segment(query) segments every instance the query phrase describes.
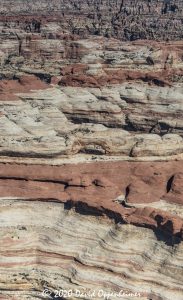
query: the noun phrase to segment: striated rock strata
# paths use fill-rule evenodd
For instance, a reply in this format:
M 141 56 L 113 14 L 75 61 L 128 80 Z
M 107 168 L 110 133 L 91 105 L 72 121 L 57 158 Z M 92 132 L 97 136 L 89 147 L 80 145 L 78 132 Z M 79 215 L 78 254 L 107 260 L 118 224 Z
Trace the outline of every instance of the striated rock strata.
M 183 263 L 183 65 L 182 16 L 182 1 L 61 1 L 16 1 L 16 5 L 8 0 L 0 3 L 0 227 L 0 299 L 22 300 L 45 299 L 103 299 L 182 300 Z
M 182 38 L 182 30 L 183 4 L 181 0 L 132 0 L 86 0 L 88 1 L 79 0 L 75 1 L 71 0 L 56 0 L 52 1 L 44 0 L 40 1 L 36 0 L 30 2 L 27 0 L 17 0 L 15 6 L 12 1 L 2 0 L 0 6 L 1 18 L 7 22 L 12 19 L 24 24 L 28 31 L 40 31 L 42 24 L 48 21 L 53 20 L 61 23 L 63 28 L 68 29 L 74 34 L 86 37 L 88 34 L 99 35 L 103 35 L 107 37 L 113 37 L 125 40 L 145 39 L 170 40 L 178 40 Z M 27 14 L 30 22 L 27 22 Z M 19 19 L 19 15 L 24 18 Z M 31 23 L 31 16 L 33 20 Z

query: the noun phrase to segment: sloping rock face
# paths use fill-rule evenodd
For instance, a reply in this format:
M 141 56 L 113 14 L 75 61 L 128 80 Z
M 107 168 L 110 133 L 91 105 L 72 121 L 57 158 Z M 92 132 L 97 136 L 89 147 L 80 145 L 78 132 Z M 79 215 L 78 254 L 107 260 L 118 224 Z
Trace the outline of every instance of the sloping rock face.
M 10 1 L 1 1 L 0 8 L 0 211 L 0 299 L 24 300 L 33 299 L 107 299 L 182 300 L 183 290 L 183 139 L 183 72 L 182 1 L 57 1 L 19 1 L 15 4 Z

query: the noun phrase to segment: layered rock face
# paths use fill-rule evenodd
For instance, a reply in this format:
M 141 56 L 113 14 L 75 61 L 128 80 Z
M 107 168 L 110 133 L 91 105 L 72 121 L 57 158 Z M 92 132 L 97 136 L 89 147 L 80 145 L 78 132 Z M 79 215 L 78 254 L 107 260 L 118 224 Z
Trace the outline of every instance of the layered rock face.
M 13 15 L 14 17 L 20 14 L 31 15 L 38 18 L 41 25 L 40 18 L 43 15 L 43 23 L 45 17 L 48 18 L 55 19 L 62 24 L 64 28 L 69 29 L 72 33 L 84 36 L 88 34 L 103 35 L 110 38 L 111 36 L 125 40 L 145 39 L 158 39 L 163 40 L 171 39 L 179 40 L 182 35 L 183 4 L 181 0 L 109 0 L 89 0 L 85 1 L 79 0 L 75 1 L 71 0 L 66 1 L 60 0 L 49 1 L 47 0 L 37 1 L 20 0 L 16 1 L 16 6 L 10 1 L 2 0 L 0 8 L 3 16 L 7 14 Z M 31 27 L 27 26 L 30 31 Z M 40 29 L 39 25 L 36 29 Z
M 17 155 L 30 157 L 43 156 L 59 157 L 60 155 L 84 153 L 119 155 L 134 157 L 162 157 L 173 156 L 182 157 L 183 144 L 182 139 L 182 96 L 183 92 L 182 79 L 182 53 L 183 45 L 181 41 L 171 44 L 149 42 L 148 46 L 143 42 L 126 43 L 104 38 L 93 38 L 73 40 L 73 36 L 65 35 L 54 39 L 45 37 L 37 33 L 35 37 L 31 35 L 28 43 L 26 34 L 17 29 L 16 34 L 12 34 L 13 40 L 10 44 L 9 36 L 13 29 L 7 29 L 7 37 L 2 33 L 2 41 L 1 87 L 0 104 L 2 108 L 1 125 L 1 144 L 0 153 L 5 156 L 7 152 Z M 19 40 L 16 38 L 22 34 L 21 54 L 17 53 Z M 60 31 L 60 27 L 51 27 L 54 33 Z M 56 147 L 50 148 L 50 141 Z
M 0 189 L 0 299 L 126 299 L 181 300 L 183 293 L 183 242 L 183 58 L 182 25 L 182 1 L 51 1 L 19 1 L 15 5 L 9 1 L 2 1 L 0 5 Z

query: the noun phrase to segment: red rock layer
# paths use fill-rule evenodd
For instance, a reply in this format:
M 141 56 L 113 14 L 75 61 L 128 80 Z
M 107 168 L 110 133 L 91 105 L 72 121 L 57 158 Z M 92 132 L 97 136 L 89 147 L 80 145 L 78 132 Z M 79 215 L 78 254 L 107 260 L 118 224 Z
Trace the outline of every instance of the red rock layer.
M 125 66 L 121 66 L 115 65 L 112 67 L 111 61 L 105 61 L 105 63 L 101 60 L 102 66 L 103 74 L 98 73 L 94 75 L 87 75 L 87 71 L 89 70 L 89 65 L 79 62 L 82 57 L 86 51 L 83 47 L 77 47 L 77 63 L 76 63 L 72 52 L 70 59 L 70 64 L 62 67 L 61 70 L 60 75 L 62 75 L 62 80 L 58 83 L 61 85 L 73 86 L 96 87 L 104 86 L 110 84 L 117 84 L 122 83 L 128 81 L 135 81 L 139 80 L 144 82 L 148 82 L 150 85 L 165 86 L 171 86 L 172 82 L 172 79 L 178 76 L 183 77 L 183 69 L 176 66 L 176 67 L 168 63 L 169 57 L 173 54 L 172 59 L 176 60 L 182 59 L 183 45 L 182 41 L 177 42 L 173 43 L 158 43 L 154 41 L 148 41 L 148 46 L 155 50 L 153 51 L 162 51 L 159 57 L 155 59 L 150 56 L 146 57 L 146 64 L 145 68 L 140 69 L 138 63 L 137 64 L 135 69 L 131 70 L 127 69 L 129 68 L 128 64 Z M 105 40 L 99 42 L 104 51 L 117 51 L 118 46 L 123 47 L 115 40 L 111 39 L 111 43 L 107 45 Z M 130 43 L 131 47 L 136 46 L 140 47 L 147 46 L 147 41 L 142 40 Z M 77 46 L 77 42 L 75 42 L 75 46 Z M 151 68 L 154 66 L 152 70 Z
M 8 164 L 0 164 L 0 191 L 1 197 L 15 197 L 29 200 L 48 201 L 58 201 L 66 203 L 66 207 L 75 206 L 80 212 L 84 211 L 87 213 L 102 214 L 114 219 L 118 222 L 123 222 L 135 224 L 135 225 L 149 227 L 155 230 L 160 228 L 164 233 L 182 238 L 183 220 L 179 217 L 151 207 L 151 204 L 158 201 L 163 198 L 171 203 L 183 204 L 183 162 L 120 162 L 95 162 L 95 163 L 55 166 L 26 165 Z M 124 204 L 115 201 L 120 195 L 124 195 L 126 199 Z M 133 204 L 148 203 L 148 207 L 136 208 Z
M 87 76 L 84 71 L 87 70 L 87 65 L 79 70 L 79 65 L 73 66 L 71 65 L 68 74 L 64 68 L 61 72 L 61 75 L 65 73 L 65 74 L 59 82 L 60 85 L 67 86 L 72 86 L 81 87 L 79 86 L 88 87 L 96 87 L 105 86 L 109 84 L 119 84 L 128 81 L 135 81 L 140 80 L 144 82 L 148 82 L 150 84 L 154 84 L 158 86 L 171 86 L 170 76 L 178 75 L 183 76 L 183 72 L 179 70 L 179 71 L 175 70 L 167 71 L 168 70 L 156 72 L 142 72 L 138 71 L 120 70 L 119 71 L 113 70 L 108 70 L 105 75 Z
M 3 100 L 11 101 L 12 100 L 18 100 L 18 96 L 16 96 L 16 93 L 22 93 L 27 92 L 32 90 L 36 90 L 48 88 L 48 85 L 35 76 L 31 75 L 24 75 L 19 78 L 20 79 L 10 80 L 1 80 L 0 83 L 0 101 Z

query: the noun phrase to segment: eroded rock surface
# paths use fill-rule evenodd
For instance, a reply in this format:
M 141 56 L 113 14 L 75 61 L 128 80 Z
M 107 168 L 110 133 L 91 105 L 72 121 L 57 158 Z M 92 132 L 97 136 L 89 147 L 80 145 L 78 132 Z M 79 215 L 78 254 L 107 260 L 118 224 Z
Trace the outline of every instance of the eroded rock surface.
M 15 5 L 10 1 L 2 0 L 0 8 L 2 19 L 8 22 L 10 18 L 18 21 L 25 26 L 27 31 L 40 31 L 44 23 L 50 20 L 55 20 L 61 23 L 63 28 L 68 29 L 74 34 L 85 36 L 89 34 L 98 35 L 103 35 L 107 37 L 113 37 L 125 40 L 146 39 L 174 40 L 178 40 L 182 38 L 182 27 L 183 5 L 181 0 L 122 0 L 101 0 L 103 1 L 89 0 L 85 1 L 79 0 L 75 1 L 71 0 L 58 0 L 52 1 L 44 0 L 40 1 L 36 0 L 30 3 L 28 0 L 17 0 Z M 29 23 L 25 17 L 25 15 L 30 16 Z M 24 18 L 17 19 L 20 14 Z
M 114 292 L 118 293 L 123 290 L 126 296 L 120 298 L 128 299 L 133 298 L 127 295 L 137 293 L 139 299 L 181 299 L 182 295 L 182 244 L 178 244 L 172 248 L 157 238 L 153 231 L 146 228 L 129 225 L 114 224 L 108 220 L 103 220 L 99 217 L 77 214 L 72 210 L 65 210 L 62 204 L 50 202 L 48 203 L 28 202 L 21 199 L 13 200 L 7 199 L 2 206 L 1 219 L 2 217 L 1 237 L 2 241 L 0 249 L 1 255 L 0 267 L 1 275 L 0 285 L 3 299 L 50 299 L 41 295 L 44 288 L 54 292 L 59 287 L 66 290 L 72 290 L 72 299 L 78 299 L 73 294 L 78 291 L 88 293 L 95 290 L 95 299 L 101 299 L 98 295 L 98 291 L 102 289 L 106 293 Z M 16 288 L 16 292 L 12 290 Z
M 18 1 L 15 5 L 9 1 L 1 1 L 0 8 L 0 167 L 0 299 L 56 299 L 77 299 L 80 292 L 80 299 L 91 299 L 90 293 L 95 292 L 93 299 L 120 299 L 115 293 L 125 292 L 122 299 L 182 300 L 183 191 L 183 67 L 182 16 L 182 1 L 48 1 Z M 71 297 L 58 295 L 56 290 L 72 291 Z M 97 293 L 101 291 L 114 294 L 105 297 Z M 45 288 L 49 293 L 43 294 Z

